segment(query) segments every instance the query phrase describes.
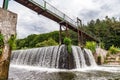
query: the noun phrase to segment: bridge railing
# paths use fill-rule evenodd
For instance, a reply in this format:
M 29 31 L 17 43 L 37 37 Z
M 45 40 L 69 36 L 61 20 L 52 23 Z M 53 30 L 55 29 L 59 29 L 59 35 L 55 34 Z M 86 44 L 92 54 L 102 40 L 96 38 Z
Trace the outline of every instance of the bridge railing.
M 37 5 L 38 6 L 46 10 L 50 13 L 52 14 L 61 20 L 62 20 L 69 24 L 73 27 L 77 29 L 78 29 L 78 27 L 75 21 L 62 12 L 59 10 L 55 8 L 55 7 L 43 0 L 28 0 L 30 1 Z M 94 34 L 90 33 L 88 33 L 87 34 L 92 36 L 90 37 L 93 37 L 97 39 Z M 87 32 L 81 31 L 84 33 L 85 33 Z
M 64 18 L 64 13 L 63 13 L 50 4 L 46 2 L 45 1 L 46 6 L 44 7 L 52 13 L 52 14 L 57 15 L 55 16 L 63 20 Z
M 73 27 L 77 28 L 76 22 L 72 19 L 66 15 L 65 14 L 65 18 L 64 19 L 70 23 L 72 26 L 73 24 Z
M 28 1 L 34 2 L 39 6 L 44 7 L 44 1 L 42 0 L 30 0 Z
M 43 0 L 30 0 L 28 1 L 36 2 L 36 3 L 40 5 L 38 6 L 41 6 L 52 14 L 54 14 L 54 16 L 55 16 L 64 21 L 65 21 L 70 24 L 74 27 L 77 28 L 76 26 L 76 22 L 65 14 L 59 10 L 55 8 L 55 7 Z

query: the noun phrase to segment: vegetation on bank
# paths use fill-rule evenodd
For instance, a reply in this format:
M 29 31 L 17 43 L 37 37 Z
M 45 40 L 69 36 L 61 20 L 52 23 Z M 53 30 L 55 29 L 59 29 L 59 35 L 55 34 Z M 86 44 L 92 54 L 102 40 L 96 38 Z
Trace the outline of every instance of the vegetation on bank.
M 64 39 L 64 43 L 67 47 L 68 54 L 69 53 L 73 52 L 72 51 L 71 39 L 66 37 Z
M 95 20 L 91 20 L 88 24 L 84 25 L 82 26 L 84 27 L 80 27 L 81 30 L 93 36 L 92 34 L 96 35 L 97 39 L 98 37 L 102 43 L 100 43 L 100 45 L 101 47 L 107 49 L 107 51 L 110 47 L 110 46 L 114 45 L 115 46 L 120 47 L 120 21 L 115 19 L 113 16 L 113 18 L 109 18 L 107 15 L 104 20 L 97 19 Z M 46 40 L 50 41 L 49 40 L 50 38 L 55 41 L 55 45 L 57 43 L 58 45 L 59 41 L 59 31 L 55 31 L 53 32 L 41 34 L 37 34 L 39 35 L 35 34 L 29 35 L 29 36 L 23 39 L 19 39 L 16 41 L 17 47 L 17 49 L 30 48 L 36 47 L 40 46 L 39 47 L 43 46 L 47 44 L 47 41 Z M 70 42 L 74 45 L 77 45 L 78 43 L 77 37 L 77 33 L 70 30 L 69 29 L 69 34 L 72 42 Z M 63 31 L 62 34 L 62 43 L 63 43 L 65 36 L 65 31 Z
M 8 43 L 11 49 L 14 50 L 16 49 L 16 35 L 11 35 L 10 40 L 9 38 Z
M 49 38 L 49 39 L 42 42 L 36 44 L 35 46 L 37 47 L 41 47 L 50 46 L 54 46 L 59 44 L 54 40 L 51 38 Z
M 92 20 L 86 25 L 84 25 L 81 29 L 89 34 L 91 34 L 91 33 L 95 35 L 96 35 L 96 37 L 100 39 L 100 41 L 104 43 L 104 48 L 108 50 L 110 47 L 110 46 L 114 45 L 115 46 L 120 47 L 120 35 L 119 37 L 120 33 L 120 21 L 114 18 L 115 17 L 110 18 L 107 16 L 106 15 L 105 19 L 101 20 L 100 19 Z
M 96 42 L 92 41 L 87 41 L 89 42 L 86 42 L 85 48 L 90 49 L 92 52 L 93 53 L 97 52 L 96 51 L 96 44 L 97 46 Z
M 2 54 L 4 45 L 4 38 L 3 34 L 0 33 L 0 56 Z
M 111 54 L 116 54 L 120 52 L 120 49 L 116 47 L 113 45 L 109 48 L 108 53 Z

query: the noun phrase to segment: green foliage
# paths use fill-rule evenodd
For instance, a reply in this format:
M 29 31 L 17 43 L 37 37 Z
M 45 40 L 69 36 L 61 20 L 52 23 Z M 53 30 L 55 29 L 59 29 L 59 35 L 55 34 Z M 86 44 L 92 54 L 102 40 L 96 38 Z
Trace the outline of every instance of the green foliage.
M 4 38 L 3 34 L 0 33 L 0 56 L 2 54 L 3 50 L 4 42 Z
M 16 35 L 11 35 L 10 40 L 9 38 L 8 43 L 11 49 L 14 49 L 12 50 L 16 49 Z
M 1 47 L 0 49 L 0 55 L 1 55 L 3 50 L 2 49 Z
M 16 41 L 17 49 L 31 48 L 37 47 L 35 46 L 42 42 L 51 38 L 57 43 L 59 42 L 59 32 L 57 31 L 55 31 L 53 32 L 41 34 L 34 34 L 30 35 L 27 37 L 23 39 L 19 39 Z M 63 31 L 62 34 L 62 41 L 64 36 L 65 36 Z M 42 44 L 41 43 L 41 45 L 42 45 Z
M 92 41 L 87 41 L 85 46 L 86 48 L 91 50 L 93 54 L 94 52 L 95 54 L 96 48 L 96 42 Z
M 92 35 L 89 33 L 91 33 L 97 36 L 104 44 L 105 49 L 109 49 L 110 46 L 113 45 L 120 47 L 120 35 L 119 37 L 120 33 L 120 21 L 116 20 L 113 16 L 113 18 L 109 18 L 107 15 L 104 20 L 97 19 L 95 20 L 91 20 L 88 24 L 83 27 L 83 30 L 89 34 Z
M 67 47 L 68 53 L 72 53 L 72 49 L 71 45 L 67 45 Z
M 115 54 L 119 52 L 120 52 L 119 48 L 115 47 L 114 46 L 113 44 L 109 49 L 109 51 L 111 54 Z
M 49 39 L 44 41 L 37 44 L 36 43 L 36 47 L 40 47 L 49 46 L 54 46 L 59 44 L 54 40 L 51 38 Z
M 71 45 L 71 39 L 66 37 L 64 39 L 64 44 L 67 45 Z
M 72 51 L 71 43 L 71 39 L 66 37 L 64 39 L 64 43 L 67 47 L 68 53 L 71 53 Z
M 97 58 L 97 64 L 100 65 L 101 65 L 101 60 L 102 58 L 100 54 Z
M 3 34 L 0 33 L 0 46 L 2 47 L 4 44 L 4 38 Z
M 102 42 L 100 42 L 99 45 L 103 50 L 105 48 L 105 44 Z
M 85 25 L 82 25 L 84 26 L 80 28 L 81 30 L 94 37 L 94 35 L 98 38 L 99 38 L 102 43 L 103 43 L 105 44 L 100 44 L 101 47 L 106 49 L 108 50 L 111 45 L 114 45 L 120 47 L 120 35 L 119 37 L 120 33 L 120 21 L 116 20 L 113 16 L 113 18 L 109 18 L 107 15 L 104 20 L 99 19 L 93 20 L 92 20 Z M 50 38 L 51 38 L 57 42 L 58 44 L 59 42 L 59 31 L 55 31 L 53 32 L 41 34 L 36 35 L 36 34 L 29 35 L 29 36 L 23 39 L 18 39 L 17 42 L 17 49 L 20 49 L 25 47 L 28 48 L 32 48 L 36 46 L 36 44 L 37 44 L 49 39 Z M 77 45 L 78 43 L 77 37 L 77 33 L 73 31 L 69 30 L 70 37 L 72 41 L 72 43 L 73 45 Z M 65 31 L 63 31 L 62 34 L 62 43 L 64 43 Z M 85 41 L 87 41 L 85 40 L 90 41 L 92 40 L 87 40 L 89 39 L 87 38 L 88 39 L 84 40 Z
M 99 55 L 98 58 L 101 59 L 101 55 Z

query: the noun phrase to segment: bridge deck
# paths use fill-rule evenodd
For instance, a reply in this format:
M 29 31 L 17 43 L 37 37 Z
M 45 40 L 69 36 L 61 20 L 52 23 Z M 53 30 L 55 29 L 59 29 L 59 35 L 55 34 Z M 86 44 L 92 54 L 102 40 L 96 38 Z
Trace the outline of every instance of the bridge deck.
M 54 7 L 48 3 L 42 0 L 14 0 L 17 2 L 23 5 L 36 12 L 39 14 L 40 14 L 56 22 L 65 26 L 67 25 L 68 28 L 76 32 L 78 32 L 77 26 L 75 21 L 70 18 L 65 14 L 58 10 Z M 81 34 L 87 39 L 95 41 L 99 41 L 94 37 L 96 36 L 91 36 L 80 30 L 79 31 L 80 36 Z

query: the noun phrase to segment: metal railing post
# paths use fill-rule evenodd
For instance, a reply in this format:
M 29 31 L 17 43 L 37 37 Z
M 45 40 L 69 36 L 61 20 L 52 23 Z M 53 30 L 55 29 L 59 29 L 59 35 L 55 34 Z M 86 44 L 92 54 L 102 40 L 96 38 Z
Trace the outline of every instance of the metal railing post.
M 82 46 L 83 45 L 83 34 L 81 30 L 81 33 L 80 33 L 79 26 L 82 27 L 82 23 L 81 23 L 81 20 L 77 17 L 77 29 L 78 29 L 78 46 Z M 81 37 L 81 40 L 80 40 Z M 80 34 L 81 34 L 81 35 Z
M 63 20 L 65 20 L 65 14 L 63 14 Z
M 7 10 L 8 8 L 8 6 L 9 0 L 4 0 L 3 3 L 3 4 L 2 8 Z
M 66 31 L 65 29 L 66 33 L 66 37 L 70 37 L 68 31 L 68 24 L 66 22 Z
M 46 11 L 46 4 L 47 2 L 43 0 L 44 2 L 44 8 Z
M 60 23 L 59 35 L 59 45 L 63 44 L 62 43 L 62 25 Z

